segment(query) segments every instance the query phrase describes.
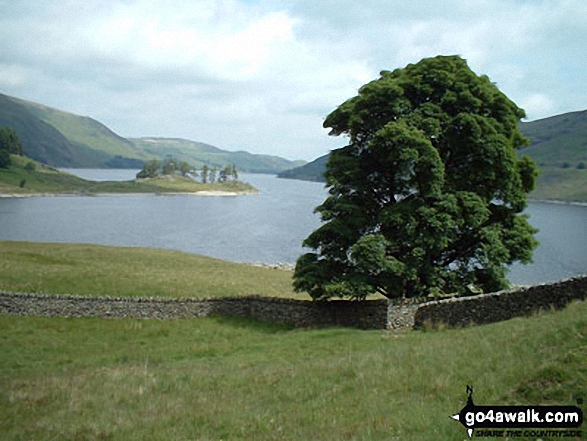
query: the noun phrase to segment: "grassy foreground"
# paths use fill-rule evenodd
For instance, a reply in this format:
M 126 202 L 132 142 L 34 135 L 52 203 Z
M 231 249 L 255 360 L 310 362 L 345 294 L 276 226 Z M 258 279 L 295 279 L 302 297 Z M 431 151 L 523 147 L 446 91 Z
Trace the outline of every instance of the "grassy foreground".
M 465 406 L 465 385 L 474 384 L 476 404 L 576 404 L 576 397 L 587 397 L 587 303 L 571 303 L 564 311 L 474 328 L 428 332 L 396 333 L 340 329 L 318 330 L 294 330 L 233 319 L 204 319 L 159 321 L 14 317 L 0 316 L 0 438 L 36 440 L 146 440 L 465 440 L 465 428 L 448 417 Z
M 109 247 L 93 245 L 60 244 L 0 241 L 0 291 L 38 292 L 52 294 L 105 295 L 114 296 L 213 297 L 247 295 L 255 294 L 264 296 L 308 298 L 292 292 L 292 271 L 254 267 L 249 265 L 226 262 L 201 256 L 173 251 L 139 248 Z
M 214 318 L 185 320 L 83 319 L 0 316 L 0 439 L 121 440 L 466 440 L 465 428 L 448 417 L 465 406 L 465 385 L 475 386 L 475 404 L 576 404 L 576 398 L 587 397 L 587 302 L 575 302 L 562 311 L 468 329 L 399 333 L 345 329 L 303 330 L 236 319 Z M 0 289 L 103 295 L 235 295 L 240 294 L 291 295 L 291 272 L 251 267 L 170 251 L 78 245 L 0 242 Z
M 203 191 L 241 192 L 257 192 L 251 185 L 238 181 L 229 181 L 221 183 L 203 184 L 187 177 L 177 176 L 164 176 L 151 179 L 142 179 L 130 181 L 106 181 L 100 182 L 88 181 L 45 165 L 20 156 L 11 155 L 13 165 L 8 169 L 0 169 L 0 194 L 32 195 L 39 194 L 82 194 L 89 195 L 93 194 L 110 193 L 120 194 L 127 193 L 193 193 Z M 26 166 L 30 163 L 35 165 L 35 170 L 27 170 Z

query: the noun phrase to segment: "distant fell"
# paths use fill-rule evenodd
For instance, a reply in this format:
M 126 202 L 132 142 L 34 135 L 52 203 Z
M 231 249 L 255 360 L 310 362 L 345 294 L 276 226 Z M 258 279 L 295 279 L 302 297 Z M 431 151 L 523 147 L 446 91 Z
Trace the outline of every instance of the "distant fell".
M 277 156 L 254 154 L 244 151 L 226 151 L 205 143 L 175 138 L 132 138 L 131 142 L 148 155 L 160 158 L 170 156 L 200 167 L 204 165 L 221 168 L 234 163 L 240 171 L 254 173 L 276 173 L 302 165 L 305 161 L 291 161 Z
M 525 153 L 532 157 L 540 167 L 568 167 L 575 168 L 581 163 L 587 164 L 587 110 L 572 112 L 520 124 L 520 128 L 523 134 L 531 140 L 531 145 L 527 148 L 520 151 Z
M 81 116 L 22 99 L 0 94 L 0 126 L 6 126 L 15 130 L 21 140 L 25 155 L 37 161 L 56 167 L 91 168 L 141 168 L 143 161 L 154 159 L 164 160 L 169 155 L 195 166 L 223 167 L 234 164 L 240 172 L 276 173 L 302 165 L 305 161 L 291 161 L 277 156 L 253 154 L 242 151 L 234 152 L 226 151 L 210 145 L 194 141 L 168 138 L 143 138 L 129 139 L 122 137 L 100 122 L 87 116 Z
M 326 180 L 323 175 L 326 169 L 326 164 L 327 164 L 329 155 L 324 155 L 309 163 L 296 168 L 282 172 L 277 176 L 281 178 L 305 180 L 308 181 L 325 182 Z
M 61 132 L 48 122 L 37 115 L 30 106 L 21 101 L 0 93 L 0 126 L 7 126 L 16 131 L 21 141 L 25 155 L 35 160 L 53 166 L 78 167 L 85 163 L 89 167 L 98 167 L 108 159 L 105 155 L 80 145 L 76 145 L 72 142 Z

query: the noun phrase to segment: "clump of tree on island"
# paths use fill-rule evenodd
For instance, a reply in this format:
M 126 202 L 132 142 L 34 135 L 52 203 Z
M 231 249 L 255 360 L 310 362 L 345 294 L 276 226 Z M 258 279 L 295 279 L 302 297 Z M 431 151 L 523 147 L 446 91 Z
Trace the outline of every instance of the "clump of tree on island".
M 17 134 L 13 129 L 6 127 L 0 127 L 0 168 L 6 169 L 11 167 L 12 163 L 10 156 L 12 154 L 22 156 L 23 152 L 22 146 L 19 138 Z
M 188 176 L 194 179 L 198 179 L 203 183 L 225 182 L 229 180 L 238 181 L 238 172 L 235 165 L 228 165 L 222 168 L 214 166 L 203 165 L 201 169 L 193 168 L 185 161 L 179 161 L 174 158 L 170 157 L 162 161 L 155 159 L 143 163 L 143 169 L 135 176 L 139 179 L 152 178 L 159 176 L 173 175 L 178 174 L 182 176 Z

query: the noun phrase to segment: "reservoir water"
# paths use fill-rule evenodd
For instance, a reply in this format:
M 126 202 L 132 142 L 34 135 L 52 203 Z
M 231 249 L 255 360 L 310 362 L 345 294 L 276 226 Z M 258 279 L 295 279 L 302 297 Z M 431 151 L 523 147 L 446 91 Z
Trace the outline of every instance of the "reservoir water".
M 234 197 L 170 196 L 141 195 L 119 196 L 0 198 L 0 240 L 12 240 L 101 244 L 108 245 L 149 247 L 171 249 L 239 262 L 278 263 L 295 263 L 298 256 L 304 252 L 301 243 L 320 224 L 318 216 L 313 213 L 314 208 L 323 202 L 327 194 L 323 184 L 319 183 L 282 179 L 273 176 L 251 174 L 240 177 L 259 189 L 259 194 Z M 509 274 L 510 282 L 517 284 L 536 284 L 587 273 L 587 206 L 531 202 L 527 210 L 532 224 L 540 230 L 537 237 L 541 244 L 534 254 L 534 263 L 527 265 L 514 265 Z M 134 178 L 137 170 L 67 170 L 85 178 L 95 180 L 125 180 Z

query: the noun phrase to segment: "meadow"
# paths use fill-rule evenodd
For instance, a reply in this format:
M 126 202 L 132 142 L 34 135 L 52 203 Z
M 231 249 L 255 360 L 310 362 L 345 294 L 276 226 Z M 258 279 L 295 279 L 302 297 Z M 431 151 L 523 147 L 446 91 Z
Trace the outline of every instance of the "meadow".
M 448 417 L 465 406 L 467 384 L 475 387 L 475 404 L 577 404 L 577 399 L 587 397 L 587 302 L 575 302 L 563 310 L 467 329 L 392 332 L 345 329 L 295 329 L 239 319 L 217 318 L 160 321 L 156 320 L 17 317 L 0 315 L 0 439 L 67 440 L 466 440 L 465 428 Z M 212 289 L 214 282 L 246 292 L 243 282 L 273 285 L 276 291 L 288 296 L 285 286 L 291 272 L 238 265 L 166 251 L 88 246 L 1 242 L 0 247 L 0 289 L 35 287 L 46 293 L 70 292 L 101 295 L 115 288 L 118 295 L 191 295 L 191 283 L 202 284 L 198 290 Z M 131 287 L 146 278 L 139 290 Z
M 307 295 L 293 293 L 292 285 L 292 271 L 281 270 L 223 261 L 207 257 L 168 250 L 124 247 L 111 247 L 95 245 L 0 241 L 0 290 L 9 291 L 54 294 L 69 294 L 123 297 L 155 296 L 162 297 L 227 297 L 247 295 L 309 299 Z

